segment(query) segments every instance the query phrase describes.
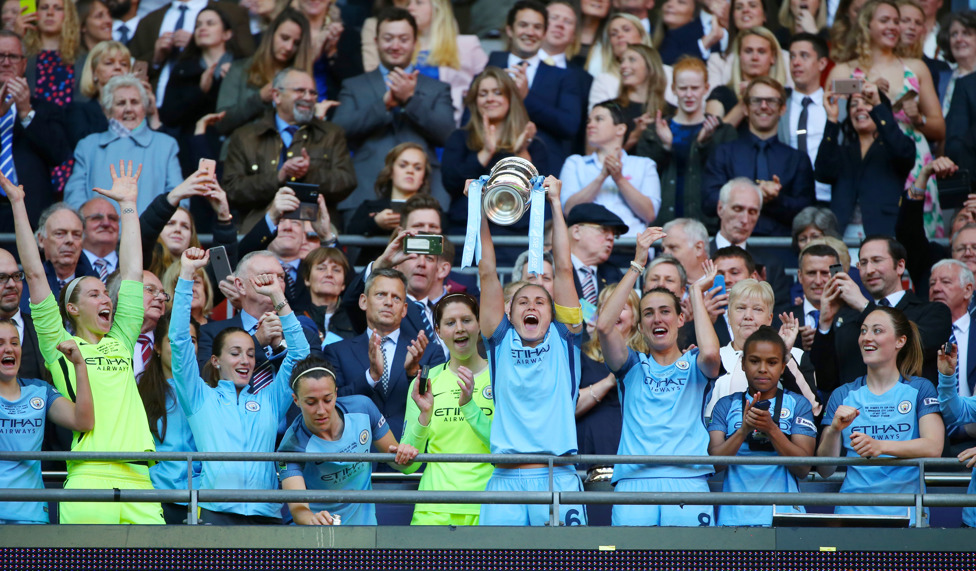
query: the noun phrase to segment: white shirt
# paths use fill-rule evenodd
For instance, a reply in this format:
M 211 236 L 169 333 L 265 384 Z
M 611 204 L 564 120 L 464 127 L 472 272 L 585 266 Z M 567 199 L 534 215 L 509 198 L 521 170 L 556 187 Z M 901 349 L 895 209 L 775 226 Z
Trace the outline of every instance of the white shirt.
M 704 10 L 700 11 L 700 17 L 705 35 L 708 35 L 712 29 L 712 21 L 713 15 Z M 729 37 L 727 30 L 723 29 L 722 32 L 722 37 L 719 42 L 719 45 L 721 53 L 725 53 L 728 47 Z M 707 60 L 711 53 L 711 49 L 706 49 L 702 40 L 703 39 L 698 39 L 698 45 L 703 60 Z
M 134 352 L 132 366 L 133 368 L 134 376 L 138 379 L 140 375 L 144 372 L 144 365 L 142 357 L 142 352 L 144 344 L 142 341 L 137 341 L 134 347 Z M 150 332 L 139 334 L 147 336 L 154 344 L 154 331 L 148 331 Z
M 923 45 L 923 54 L 931 58 L 935 59 L 939 49 L 937 43 L 937 37 L 941 26 L 936 22 L 932 29 L 925 38 Z
M 652 35 L 651 23 L 650 19 L 647 17 L 640 19 L 641 23 L 648 35 Z
M 112 39 L 116 41 L 121 41 L 121 34 L 119 31 L 120 27 L 124 24 L 127 29 L 128 40 L 131 41 L 133 38 L 141 18 L 138 14 L 129 20 L 113 20 L 112 35 Z
M 107 263 L 108 274 L 114 273 L 118 267 L 119 258 L 117 252 L 113 250 L 103 258 L 86 249 L 81 250 L 88 260 L 92 268 L 97 269 L 94 262 L 100 259 L 104 259 Z
M 592 273 L 592 278 L 597 290 L 599 294 L 599 286 L 596 274 L 597 269 L 596 266 L 586 266 L 575 254 L 571 254 L 571 261 L 582 286 L 584 286 L 590 278 L 584 269 L 589 269 Z
M 21 344 L 23 344 L 24 334 L 24 322 L 22 313 L 20 309 L 10 318 L 16 326 Z
M 392 371 L 394 367 L 394 359 L 399 337 L 400 329 L 398 328 L 386 336 L 390 341 L 381 343 L 381 347 L 386 357 L 386 361 L 390 369 L 390 377 L 392 377 Z M 374 380 L 370 374 L 370 369 L 367 365 L 365 376 L 367 382 L 371 387 L 375 387 L 379 382 L 379 380 Z M 372 343 L 373 330 L 367 327 L 366 333 L 368 338 Z
M 955 337 L 957 348 L 957 359 L 959 375 L 958 384 L 958 392 L 961 397 L 968 397 L 972 396 L 969 388 L 968 369 L 968 337 L 970 333 L 971 317 L 969 313 L 965 312 L 962 317 L 952 323 L 952 332 Z
M 905 294 L 905 290 L 900 290 L 884 297 L 889 301 L 891 307 L 895 307 L 901 300 Z M 881 300 L 874 300 L 877 304 Z
M 840 0 L 827 0 L 827 19 L 826 23 L 828 28 L 833 26 L 835 19 Z
M 530 58 L 524 59 L 517 56 L 509 52 L 507 67 L 512 68 L 519 67 L 524 60 L 528 64 L 525 68 L 525 71 L 529 87 L 531 88 L 537 71 L 541 62 L 539 52 Z
M 815 164 L 820 144 L 823 139 L 827 118 L 826 112 L 823 103 L 824 90 L 820 87 L 814 93 L 804 94 L 794 89 L 789 100 L 789 146 L 798 149 L 798 137 L 799 121 L 803 108 L 802 102 L 805 97 L 809 97 L 811 101 L 807 108 L 807 120 L 806 131 L 807 153 L 811 162 L 811 166 Z M 820 201 L 829 202 L 831 197 L 831 186 L 820 182 L 816 182 L 816 198 Z
M 176 31 L 176 26 L 181 13 L 180 6 L 185 5 L 189 8 L 185 11 L 184 20 L 181 29 L 193 33 L 195 26 L 195 22 L 198 15 L 208 4 L 208 0 L 188 0 L 184 2 L 174 0 L 164 15 L 160 28 L 159 34 Z M 166 87 L 171 71 L 171 62 L 167 62 L 163 66 L 158 79 L 156 98 L 156 107 L 162 107 Z M 176 56 L 176 47 L 170 55 Z
M 553 64 L 549 64 L 559 68 L 566 69 L 567 65 L 567 61 L 565 53 L 557 54 L 549 54 L 543 49 L 539 49 L 538 56 L 541 61 L 545 61 L 547 58 L 552 60 Z
M 716 246 L 716 250 L 726 247 L 732 246 L 736 246 L 745 249 L 744 245 L 734 244 L 729 241 L 720 231 L 715 236 Z

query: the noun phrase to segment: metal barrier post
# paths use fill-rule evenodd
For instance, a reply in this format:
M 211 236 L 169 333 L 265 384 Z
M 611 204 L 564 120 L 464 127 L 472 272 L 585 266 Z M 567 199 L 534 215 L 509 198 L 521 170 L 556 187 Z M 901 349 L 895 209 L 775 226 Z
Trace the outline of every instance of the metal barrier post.
M 918 459 L 919 467 L 919 487 L 920 493 L 916 495 L 916 516 L 914 524 L 914 527 L 928 527 L 928 519 L 922 504 L 923 495 L 927 492 L 925 480 L 925 459 L 923 458 Z
M 550 507 L 550 527 L 558 527 L 559 523 L 559 496 L 554 489 L 554 466 L 553 459 L 550 457 L 548 461 L 548 475 L 549 491 L 552 496 L 552 504 Z
M 193 458 L 192 459 L 192 453 L 187 455 L 187 488 L 190 493 L 190 501 L 187 508 L 188 510 L 187 519 L 188 525 L 192 521 L 195 523 L 196 510 L 191 506 L 193 497 L 195 496 L 195 491 L 193 488 L 193 472 L 192 468 Z
M 188 512 L 187 525 L 197 525 L 198 521 L 197 517 L 198 511 L 198 490 L 192 489 L 190 491 L 190 500 L 188 504 Z

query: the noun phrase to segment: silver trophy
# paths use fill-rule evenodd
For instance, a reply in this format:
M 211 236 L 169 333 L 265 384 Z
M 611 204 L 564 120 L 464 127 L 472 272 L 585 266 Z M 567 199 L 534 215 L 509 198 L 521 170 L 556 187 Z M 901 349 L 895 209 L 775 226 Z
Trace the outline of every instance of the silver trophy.
M 517 157 L 509 157 L 501 160 L 492 168 L 482 194 L 482 208 L 489 220 L 494 223 L 503 226 L 509 226 L 519 221 L 530 208 L 530 196 L 533 186 L 533 179 L 539 176 L 537 169 L 527 160 Z

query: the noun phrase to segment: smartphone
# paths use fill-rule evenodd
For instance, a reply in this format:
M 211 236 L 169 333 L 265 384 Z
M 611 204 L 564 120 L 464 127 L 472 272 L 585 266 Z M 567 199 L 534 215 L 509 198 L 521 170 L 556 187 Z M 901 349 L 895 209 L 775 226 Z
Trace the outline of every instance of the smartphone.
M 394 212 L 398 214 L 402 214 L 406 203 L 406 201 L 391 201 L 391 202 L 388 208 Z
M 216 164 L 214 159 L 200 158 L 198 166 L 198 170 L 204 171 L 208 175 L 215 178 Z
M 907 92 L 892 104 L 892 110 L 896 113 L 902 109 L 905 102 L 918 96 L 919 95 L 917 91 L 910 89 Z
M 952 355 L 953 345 L 951 342 L 947 341 L 943 346 L 942 350 L 944 355 Z
M 443 251 L 443 236 L 437 235 L 420 235 L 418 236 L 408 236 L 404 239 L 403 246 L 403 252 L 409 254 L 436 255 L 440 255 Z
M 220 281 L 224 280 L 229 276 L 233 274 L 227 255 L 225 246 L 217 246 L 209 249 L 210 257 L 210 263 L 215 277 Z
M 834 94 L 847 95 L 857 94 L 861 93 L 863 86 L 863 80 L 859 79 L 837 79 L 832 80 L 831 89 Z
M 771 402 L 768 400 L 762 400 L 764 401 L 754 402 L 752 407 L 761 410 L 768 411 L 771 406 Z
M 286 185 L 295 192 L 300 202 L 298 210 L 283 214 L 283 218 L 290 219 L 315 221 L 318 217 L 319 211 L 318 203 L 319 187 L 315 184 L 290 182 Z
M 420 374 L 418 378 L 418 390 L 419 394 L 427 394 L 429 387 L 429 366 L 423 366 L 421 370 Z
M 959 169 L 954 175 L 941 179 L 937 179 L 937 183 L 940 205 L 943 210 L 961 208 L 967 199 L 969 194 L 973 192 L 971 177 L 971 172 L 967 169 Z
M 843 271 L 843 266 L 840 264 L 832 264 L 829 268 L 830 276 L 832 277 L 839 273 Z
M 20 0 L 21 15 L 28 15 L 33 14 L 37 12 L 37 5 L 36 0 Z
M 138 79 L 143 80 L 148 80 L 148 63 L 144 61 L 138 60 L 134 63 L 132 70 L 133 75 Z
M 717 286 L 721 290 L 715 295 L 724 295 L 726 292 L 725 276 L 721 274 L 717 274 L 714 279 L 712 289 L 713 291 Z

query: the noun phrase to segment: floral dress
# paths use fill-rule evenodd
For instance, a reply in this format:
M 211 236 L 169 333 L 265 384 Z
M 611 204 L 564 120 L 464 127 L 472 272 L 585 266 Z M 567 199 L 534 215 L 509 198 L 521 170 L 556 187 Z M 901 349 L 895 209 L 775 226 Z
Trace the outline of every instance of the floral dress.
M 72 99 L 75 85 L 74 66 L 63 62 L 59 53 L 54 50 L 42 50 L 37 54 L 36 73 L 37 77 L 35 95 L 39 98 L 63 108 L 67 108 Z M 51 172 L 52 182 L 56 192 L 63 192 L 65 184 L 70 174 L 74 159 L 69 159 L 63 163 L 53 168 Z
M 901 130 L 915 142 L 916 152 L 915 162 L 905 183 L 906 192 L 914 183 L 924 165 L 932 161 L 933 157 L 928 143 L 924 135 L 915 129 L 904 110 L 893 113 Z M 923 222 L 926 234 L 930 238 L 941 238 L 945 236 L 942 212 L 939 204 L 936 177 L 930 177 L 926 189 L 924 207 Z M 904 66 L 902 89 L 896 90 L 894 85 L 890 97 L 892 102 L 896 101 L 910 90 L 920 94 L 919 79 L 908 66 Z M 866 72 L 856 67 L 851 77 L 862 79 L 866 79 Z

